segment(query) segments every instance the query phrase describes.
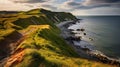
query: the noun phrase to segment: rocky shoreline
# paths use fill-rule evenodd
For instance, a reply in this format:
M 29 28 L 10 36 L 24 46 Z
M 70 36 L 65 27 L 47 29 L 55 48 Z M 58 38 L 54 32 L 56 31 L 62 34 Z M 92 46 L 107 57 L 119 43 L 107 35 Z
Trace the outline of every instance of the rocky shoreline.
M 116 59 L 112 58 L 109 57 L 105 55 L 101 52 L 96 50 L 92 50 L 90 47 L 92 46 L 90 44 L 86 46 L 82 47 L 84 46 L 78 45 L 74 42 L 84 42 L 84 40 L 81 40 L 81 36 L 77 36 L 76 38 L 75 33 L 71 32 L 74 31 L 72 29 L 68 29 L 68 27 L 74 24 L 79 23 L 80 23 L 79 18 L 77 21 L 73 21 L 75 20 L 61 22 L 61 23 L 56 25 L 61 31 L 61 35 L 69 45 L 71 45 L 74 49 L 80 56 L 80 57 L 85 58 L 89 60 L 92 60 L 104 63 L 114 65 L 118 65 L 116 66 L 120 67 L 120 61 Z

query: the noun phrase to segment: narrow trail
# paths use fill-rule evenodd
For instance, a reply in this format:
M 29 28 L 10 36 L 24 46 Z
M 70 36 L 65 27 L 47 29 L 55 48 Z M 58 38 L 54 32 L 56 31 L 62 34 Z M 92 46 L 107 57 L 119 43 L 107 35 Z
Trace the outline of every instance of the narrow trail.
M 13 66 L 13 65 L 21 62 L 23 58 L 23 57 L 25 54 L 25 49 L 19 48 L 15 49 L 17 48 L 12 48 L 13 52 L 11 52 L 11 56 L 9 57 L 8 58 L 4 66 L 5 67 L 9 67 Z M 48 29 L 51 27 L 48 25 L 30 25 L 26 30 L 21 32 L 22 36 L 16 43 L 11 43 L 14 44 L 10 47 L 16 47 L 20 45 L 28 36 L 29 38 L 29 34 L 30 34 L 34 32 L 38 29 Z
M 12 50 L 11 55 L 12 56 L 8 56 L 5 62 L 4 67 L 11 67 L 13 65 L 22 61 L 24 54 L 24 49 L 18 48 L 20 49 L 16 49 L 18 45 L 19 46 L 27 37 L 25 34 L 25 36 L 23 35 L 16 43 L 12 43 L 12 45 L 10 46 Z
M 23 59 L 24 53 L 24 49 L 19 49 L 21 50 L 17 50 L 17 52 L 15 54 L 11 55 L 9 59 L 8 58 L 7 62 L 4 67 L 9 67 L 13 66 L 13 65 L 18 63 L 22 61 Z

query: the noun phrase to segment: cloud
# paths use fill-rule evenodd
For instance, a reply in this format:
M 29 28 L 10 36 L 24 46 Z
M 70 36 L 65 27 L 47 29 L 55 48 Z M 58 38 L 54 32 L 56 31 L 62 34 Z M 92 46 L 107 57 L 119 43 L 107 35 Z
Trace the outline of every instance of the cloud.
M 115 7 L 116 8 L 108 7 L 101 7 L 97 8 L 89 9 L 84 9 L 80 10 L 82 9 L 77 9 L 73 11 L 70 12 L 73 13 L 75 15 L 79 15 L 77 16 L 82 15 L 120 15 L 120 11 L 119 8 Z
M 0 9 L 1 10 L 5 10 L 7 7 L 10 11 L 10 9 L 18 10 L 16 11 L 22 10 L 26 10 L 24 11 L 38 8 L 43 8 L 53 10 L 57 9 L 58 8 L 54 7 L 56 5 L 53 5 L 53 2 L 56 0 L 5 0 L 7 3 L 8 1 L 12 3 L 12 4 L 12 6 L 8 6 L 9 5 L 5 5 L 8 4 L 10 3 L 2 4 L 6 6 L 3 8 L 3 6 L 0 7 L 3 9 Z M 16 7 L 12 8 L 14 7 L 11 7 L 14 6 L 16 5 Z M 20 8 L 15 8 L 18 7 Z M 3 2 L 2 1 L 2 3 L 3 3 Z M 1 5 L 1 4 L 0 3 L 0 5 Z M 18 4 L 19 4 L 19 5 L 18 6 Z M 9 7 L 11 8 L 8 8 Z
M 69 0 L 67 1 L 62 4 L 61 4 L 60 8 L 65 10 L 69 10 L 80 9 L 91 9 L 101 7 L 120 7 L 120 0 L 86 0 L 77 2 L 74 0 Z
M 61 4 L 59 8 L 65 10 L 70 10 L 75 9 L 81 6 L 82 6 L 80 2 L 76 2 L 73 0 L 69 0 Z
M 54 10 L 58 8 L 54 6 L 49 4 L 41 4 L 43 5 L 39 5 L 44 8 Z
M 75 15 L 120 15 L 120 0 L 81 0 L 83 1 L 79 0 L 68 0 L 64 2 L 60 5 L 61 6 L 57 8 L 64 10 L 62 11 L 69 11 L 73 13 Z
M 22 4 L 16 3 L 16 4 L 12 2 L 6 0 L 6 2 L 2 3 L 0 3 L 0 10 L 3 11 L 1 10 L 6 11 L 23 11 L 24 9 L 24 11 L 32 9 L 30 7 L 26 6 L 24 5 L 26 4 Z M 9 5 L 8 6 L 8 4 L 9 4 Z
M 75 15 L 79 14 L 77 15 L 85 14 L 118 14 L 116 15 L 120 14 L 120 0 L 0 0 L 0 10 L 12 10 L 17 11 L 21 10 L 19 11 L 23 11 L 39 8 L 43 8 L 55 11 L 62 11 L 71 12 L 75 14 Z M 80 14 L 79 13 L 80 11 Z
M 84 0 L 83 4 L 87 6 L 94 5 L 98 5 L 102 4 L 100 5 L 105 4 L 114 4 L 112 3 L 116 4 L 114 3 L 120 3 L 120 0 Z
M 85 0 L 84 4 L 89 5 L 94 5 L 106 3 L 111 3 L 120 2 L 120 0 Z
M 80 5 L 80 3 L 79 2 L 75 2 L 72 0 L 70 1 L 66 1 L 64 4 L 76 6 L 76 5 Z
M 16 3 L 41 3 L 50 1 L 52 0 L 10 0 Z

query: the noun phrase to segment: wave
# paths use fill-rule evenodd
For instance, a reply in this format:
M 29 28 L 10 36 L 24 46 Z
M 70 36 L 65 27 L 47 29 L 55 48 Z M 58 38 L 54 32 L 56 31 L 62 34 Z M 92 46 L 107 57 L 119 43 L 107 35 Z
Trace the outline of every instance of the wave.
M 76 46 L 78 46 L 82 48 L 86 48 L 90 50 L 86 52 L 89 53 L 87 54 L 94 56 L 98 57 L 98 56 L 107 58 L 109 60 L 117 60 L 115 61 L 120 62 L 120 58 L 112 58 L 108 56 L 107 56 L 102 52 L 96 49 L 96 47 L 88 42 L 84 40 L 80 40 L 82 41 L 73 41 L 73 44 Z

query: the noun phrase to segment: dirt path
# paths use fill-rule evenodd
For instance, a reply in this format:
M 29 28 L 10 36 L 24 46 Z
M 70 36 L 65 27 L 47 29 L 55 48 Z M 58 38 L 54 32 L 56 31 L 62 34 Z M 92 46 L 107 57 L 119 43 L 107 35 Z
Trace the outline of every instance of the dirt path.
M 13 66 L 13 65 L 18 63 L 22 61 L 24 54 L 24 49 L 21 49 L 17 50 L 17 52 L 15 54 L 11 55 L 9 59 L 8 58 L 7 62 L 4 67 L 9 67 Z
M 49 25 L 30 25 L 27 29 L 21 32 L 22 36 L 17 42 L 18 42 L 12 43 L 12 46 L 10 46 L 15 48 L 12 48 L 12 50 L 13 52 L 11 52 L 11 56 L 7 60 L 5 64 L 4 67 L 10 67 L 13 66 L 14 64 L 20 63 L 22 61 L 23 57 L 26 54 L 24 53 L 25 52 L 25 49 L 17 48 L 17 46 L 19 46 L 26 38 L 29 37 L 29 34 L 31 34 L 32 32 L 35 32 L 37 29 L 49 29 L 50 27 Z M 16 49 L 17 48 L 17 49 Z

